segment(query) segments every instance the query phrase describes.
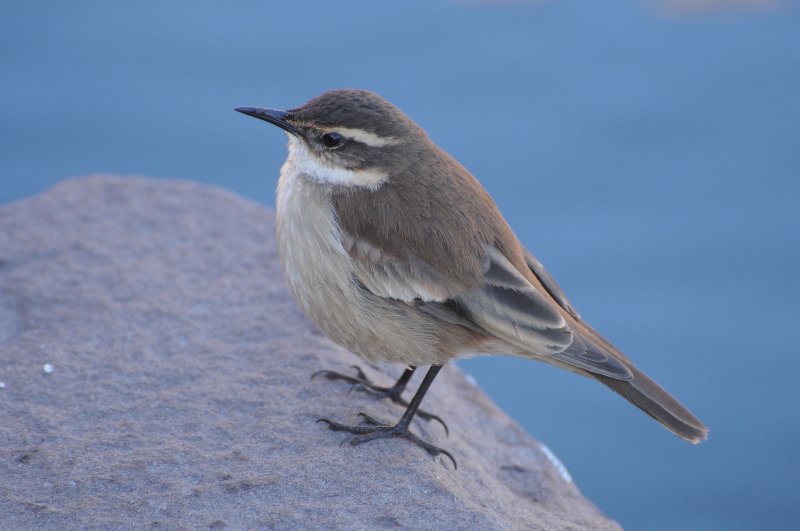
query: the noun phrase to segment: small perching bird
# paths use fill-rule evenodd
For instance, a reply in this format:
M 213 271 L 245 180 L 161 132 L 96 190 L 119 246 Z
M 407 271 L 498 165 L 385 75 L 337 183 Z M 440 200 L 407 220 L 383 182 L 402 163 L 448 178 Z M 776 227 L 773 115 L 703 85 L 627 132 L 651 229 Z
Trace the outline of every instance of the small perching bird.
M 446 361 L 482 354 L 508 354 L 534 359 L 598 380 L 653 417 L 678 436 L 695 444 L 707 438 L 707 427 L 675 399 L 634 366 L 632 362 L 580 318 L 555 280 L 515 236 L 488 193 L 464 167 L 433 143 L 423 129 L 382 97 L 367 90 L 331 90 L 290 111 L 243 107 L 235 110 L 279 126 L 289 134 L 288 157 L 281 170 L 277 190 L 277 229 L 280 256 L 289 285 L 303 312 L 331 339 L 367 360 L 398 362 L 409 367 L 392 388 L 373 386 L 360 371 L 358 379 L 323 370 L 326 377 L 358 383 L 405 405 L 400 396 L 416 366 L 431 366 L 400 422 L 388 427 L 365 415 L 364 425 L 350 426 L 322 418 L 332 430 L 351 432 L 351 444 L 392 436 L 405 437 L 434 455 L 452 455 L 416 437 L 408 427 L 433 379 Z

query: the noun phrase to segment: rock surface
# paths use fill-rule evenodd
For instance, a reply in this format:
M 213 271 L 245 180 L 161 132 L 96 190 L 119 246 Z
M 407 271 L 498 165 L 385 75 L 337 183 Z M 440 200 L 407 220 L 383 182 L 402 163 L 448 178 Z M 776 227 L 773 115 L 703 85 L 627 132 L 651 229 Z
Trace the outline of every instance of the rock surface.
M 16 529 L 117 528 L 304 528 L 619 529 L 580 494 L 547 451 L 506 416 L 454 366 L 444 369 L 422 405 L 449 421 L 450 437 L 434 422 L 414 421 L 414 431 L 452 452 L 459 464 L 457 471 L 445 458 L 432 459 L 423 450 L 402 440 L 382 440 L 355 447 L 339 445 L 344 436 L 314 422 L 321 416 L 356 423 L 359 410 L 393 422 L 403 412 L 401 407 L 349 390 L 346 384 L 308 377 L 322 367 L 346 372 L 360 360 L 323 337 L 302 317 L 286 288 L 275 251 L 274 212 L 225 191 L 188 182 L 95 176 L 63 182 L 42 195 L 0 207 L 0 513 L 3 527 Z M 372 378 L 387 385 L 400 373 L 401 367 L 372 368 L 361 364 Z M 409 395 L 422 376 L 415 375 Z

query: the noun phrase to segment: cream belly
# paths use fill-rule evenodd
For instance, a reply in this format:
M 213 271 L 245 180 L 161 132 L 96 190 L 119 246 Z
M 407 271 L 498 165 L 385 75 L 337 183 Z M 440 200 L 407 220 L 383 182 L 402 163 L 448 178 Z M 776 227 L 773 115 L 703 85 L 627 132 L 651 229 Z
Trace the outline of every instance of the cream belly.
M 399 301 L 378 297 L 360 287 L 353 281 L 353 262 L 343 247 L 327 185 L 316 182 L 296 169 L 291 156 L 282 168 L 277 190 L 277 232 L 281 262 L 290 288 L 303 312 L 330 338 L 359 356 L 372 361 L 393 361 L 413 365 L 441 364 L 453 357 L 466 355 L 466 331 L 460 327 L 447 325 Z

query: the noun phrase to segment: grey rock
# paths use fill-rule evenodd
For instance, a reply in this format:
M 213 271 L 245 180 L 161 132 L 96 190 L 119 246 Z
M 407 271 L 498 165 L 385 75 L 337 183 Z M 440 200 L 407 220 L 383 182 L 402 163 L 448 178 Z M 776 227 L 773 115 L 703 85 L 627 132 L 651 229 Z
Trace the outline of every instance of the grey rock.
M 422 406 L 446 418 L 452 432 L 448 438 L 436 422 L 414 421 L 414 431 L 455 454 L 459 468 L 402 440 L 382 440 L 355 447 L 340 445 L 344 436 L 314 422 L 321 416 L 356 423 L 359 410 L 393 422 L 403 411 L 397 405 L 376 400 L 341 383 L 308 377 L 321 368 L 348 371 L 360 360 L 320 335 L 301 315 L 287 290 L 277 259 L 272 211 L 220 189 L 188 182 L 94 176 L 63 182 L 44 194 L 0 207 L 0 507 L 2 527 L 11 529 L 126 528 L 251 528 L 586 529 L 619 529 L 584 498 L 542 447 L 502 412 L 453 365 L 444 369 Z M 389 385 L 402 367 L 365 367 L 372 378 Z

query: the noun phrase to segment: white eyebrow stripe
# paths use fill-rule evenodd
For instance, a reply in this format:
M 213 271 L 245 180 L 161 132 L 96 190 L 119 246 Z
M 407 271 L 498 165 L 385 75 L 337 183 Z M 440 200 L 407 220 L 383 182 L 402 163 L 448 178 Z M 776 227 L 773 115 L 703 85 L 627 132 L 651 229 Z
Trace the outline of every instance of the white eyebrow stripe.
M 336 132 L 346 137 L 365 144 L 372 147 L 382 147 L 386 146 L 397 145 L 401 143 L 401 141 L 394 137 L 382 137 L 368 131 L 350 128 L 335 128 L 327 132 Z

